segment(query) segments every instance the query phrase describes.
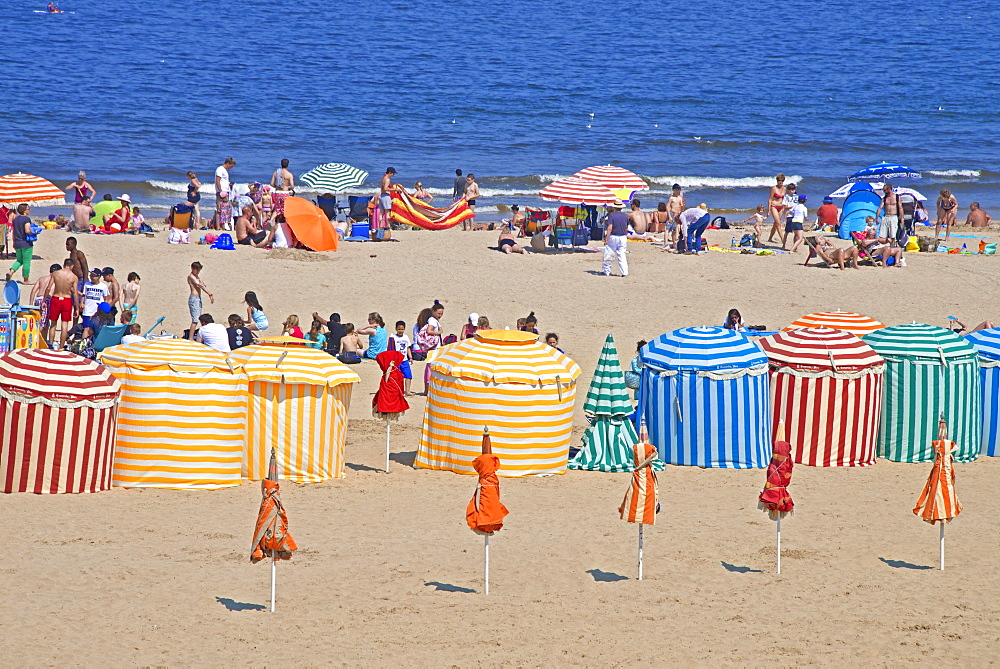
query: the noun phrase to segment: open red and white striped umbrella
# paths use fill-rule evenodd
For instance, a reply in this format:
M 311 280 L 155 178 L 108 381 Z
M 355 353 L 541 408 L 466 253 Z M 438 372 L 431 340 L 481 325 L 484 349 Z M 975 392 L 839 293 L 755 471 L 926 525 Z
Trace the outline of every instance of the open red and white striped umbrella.
M 65 192 L 60 189 L 46 179 L 28 174 L 19 173 L 6 175 L 0 178 L 0 202 L 14 204 L 27 203 L 44 205 L 65 203 Z
M 885 327 L 882 323 L 864 315 L 850 312 L 835 311 L 833 312 L 819 312 L 806 315 L 791 323 L 785 330 L 804 328 L 831 328 L 848 332 L 860 337 Z
M 612 190 L 648 190 L 649 186 L 642 178 L 629 170 L 616 166 L 607 165 L 603 166 L 594 166 L 583 169 L 572 176 L 596 182 Z
M 573 176 L 557 180 L 545 187 L 539 194 L 542 199 L 551 200 L 573 205 L 582 204 L 596 206 L 607 206 L 613 204 L 618 198 L 610 189 L 599 183 Z

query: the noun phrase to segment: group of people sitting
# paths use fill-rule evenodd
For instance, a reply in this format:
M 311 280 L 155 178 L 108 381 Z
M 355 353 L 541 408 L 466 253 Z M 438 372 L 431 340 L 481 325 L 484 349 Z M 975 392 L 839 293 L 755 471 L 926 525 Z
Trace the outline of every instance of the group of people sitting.
M 865 233 L 852 233 L 853 244 L 846 246 L 836 246 L 826 237 L 812 237 L 808 243 L 819 257 L 830 266 L 836 265 L 842 270 L 848 265 L 855 269 L 859 268 L 858 261 L 865 259 L 876 259 L 883 268 L 891 266 L 905 267 L 904 249 L 898 245 L 894 237 L 879 236 L 874 217 L 867 217 Z

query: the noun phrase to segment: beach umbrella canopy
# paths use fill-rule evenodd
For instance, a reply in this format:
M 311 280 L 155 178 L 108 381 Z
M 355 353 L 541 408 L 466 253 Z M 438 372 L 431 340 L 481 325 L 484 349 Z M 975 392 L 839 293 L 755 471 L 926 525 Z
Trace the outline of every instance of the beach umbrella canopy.
M 579 171 L 572 176 L 601 184 L 613 191 L 628 190 L 626 191 L 648 190 L 649 186 L 642 178 L 629 170 L 616 166 L 606 165 L 604 166 L 592 166 Z
M 255 525 L 250 561 L 254 564 L 269 557 L 271 561 L 271 612 L 275 611 L 276 564 L 278 560 L 291 560 L 293 551 L 297 550 L 297 545 L 289 533 L 287 515 L 280 498 L 280 489 L 275 451 L 272 449 L 267 478 L 261 481 L 262 499 Z
M 540 191 L 539 195 L 542 199 L 556 201 L 574 205 L 580 204 L 598 206 L 606 206 L 614 204 L 618 198 L 608 187 L 596 182 L 576 177 L 567 177 L 555 181 L 548 185 Z
M 983 432 L 982 451 L 985 456 L 1000 456 L 1000 328 L 991 328 L 970 333 L 966 337 L 976 349 L 979 356 L 980 374 L 980 393 L 983 410 Z
M 829 197 L 836 198 L 845 198 L 855 192 L 862 191 L 881 192 L 884 187 L 884 182 L 877 181 L 875 182 L 850 182 L 842 186 L 833 192 L 829 194 Z M 892 191 L 899 195 L 908 195 L 921 202 L 928 200 L 923 194 L 913 188 L 894 186 Z
M 318 166 L 300 175 L 300 181 L 318 191 L 335 193 L 361 186 L 370 174 L 366 171 L 343 163 L 326 163 Z
M 864 181 L 883 181 L 891 179 L 917 179 L 921 178 L 920 173 L 905 166 L 898 164 L 889 163 L 883 162 L 866 167 L 852 174 L 848 179 L 849 182 Z
M 660 336 L 647 343 L 640 351 L 640 359 L 646 367 L 660 371 L 722 372 L 767 364 L 767 358 L 763 351 L 745 335 L 737 331 L 718 327 L 687 327 Z
M 860 337 L 885 327 L 883 324 L 867 316 L 851 312 L 837 311 L 828 312 L 817 312 L 806 315 L 794 321 L 784 329 L 785 331 L 802 328 L 829 328 L 844 331 Z
M 482 454 L 473 459 L 473 466 L 479 477 L 476 490 L 466 509 L 466 518 L 468 526 L 474 531 L 484 533 L 492 533 L 502 529 L 504 517 L 510 513 L 500 500 L 499 478 L 497 473 L 500 467 L 500 459 L 493 453 L 488 429 L 484 429 L 482 440 Z
M 631 414 L 633 410 L 632 402 L 628 392 L 613 336 L 609 334 L 606 339 L 594 372 L 584 403 L 584 411 L 592 415 L 621 416 Z
M 338 247 L 338 236 L 336 230 L 324 212 L 314 204 L 302 198 L 293 196 L 286 199 L 284 213 L 286 220 L 298 240 L 307 247 L 315 251 L 336 251 Z
M 434 370 L 456 377 L 472 379 L 491 384 L 513 383 L 536 385 L 551 383 L 570 383 L 576 380 L 582 372 L 577 363 L 553 347 L 537 341 L 537 334 L 513 330 L 480 330 L 474 337 L 440 348 L 429 364 Z
M 395 351 L 384 351 L 376 356 L 376 361 L 383 373 L 380 379 L 378 388 L 372 400 L 372 412 L 374 417 L 388 418 L 401 416 L 409 407 L 404 395 L 403 375 L 399 368 L 404 359 L 402 353 Z
M 27 203 L 35 205 L 48 205 L 65 204 L 66 193 L 47 180 L 30 174 L 17 173 L 0 176 L 0 203 L 8 203 L 14 205 L 22 203 Z
M 626 492 L 622 503 L 618 510 L 621 520 L 639 524 L 638 541 L 638 581 L 643 579 L 643 529 L 645 524 L 655 524 L 656 515 L 659 511 L 657 479 L 653 464 L 659 462 L 656 447 L 649 443 L 644 420 L 640 425 L 640 434 L 637 442 L 632 445 L 632 463 L 633 475 L 630 487 Z

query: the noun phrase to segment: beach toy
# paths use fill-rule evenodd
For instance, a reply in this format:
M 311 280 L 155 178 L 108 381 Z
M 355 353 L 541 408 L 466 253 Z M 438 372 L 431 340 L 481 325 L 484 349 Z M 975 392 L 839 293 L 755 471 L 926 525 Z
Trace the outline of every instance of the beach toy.
M 235 250 L 232 237 L 227 233 L 223 233 L 215 239 L 210 248 L 221 250 Z

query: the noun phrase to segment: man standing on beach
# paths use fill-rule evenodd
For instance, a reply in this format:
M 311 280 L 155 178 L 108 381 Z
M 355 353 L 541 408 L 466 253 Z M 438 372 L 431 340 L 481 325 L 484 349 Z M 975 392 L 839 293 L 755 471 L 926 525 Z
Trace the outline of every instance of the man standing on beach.
M 73 269 L 73 259 L 65 259 L 62 269 L 52 274 L 52 280 L 48 288 L 47 293 L 50 297 L 48 316 L 50 327 L 49 332 L 53 342 L 57 326 L 57 322 L 61 324 L 59 350 L 64 348 L 70 327 L 69 323 L 76 320 L 79 315 L 78 303 L 82 300 L 77 285 L 78 279 Z
M 464 198 L 466 186 L 466 180 L 462 175 L 462 169 L 456 169 L 455 171 L 456 177 L 453 186 L 453 202 L 457 202 Z
M 970 205 L 970 211 L 967 217 L 966 224 L 977 228 L 988 227 L 992 219 L 990 215 L 981 208 L 979 202 L 972 202 Z
M 471 219 L 463 220 L 463 230 L 476 230 L 475 215 L 475 209 L 480 192 L 478 183 L 476 183 L 474 174 L 470 173 L 467 177 L 465 191 L 464 189 L 463 197 L 466 201 L 469 208 L 473 215 Z
M 106 267 L 102 269 L 102 277 L 109 289 L 109 295 L 105 301 L 112 306 L 111 315 L 116 318 L 119 312 L 118 307 L 122 294 L 121 286 L 114 275 L 114 269 L 110 267 Z
M 377 226 L 372 227 L 385 228 L 389 228 L 389 222 L 388 217 L 392 204 L 391 191 L 392 185 L 391 180 L 396 174 L 396 170 L 392 167 L 388 167 L 380 182 L 379 210 Z
M 883 237 L 891 239 L 895 239 L 898 231 L 899 221 L 899 215 L 902 210 L 900 199 L 898 194 L 893 192 L 892 186 L 887 182 L 883 188 L 883 198 L 875 213 L 876 220 L 879 220 L 879 214 L 882 214 L 879 226 L 878 237 Z
M 622 277 L 628 276 L 627 247 L 628 217 L 622 210 L 623 203 L 616 199 L 613 204 L 609 206 L 610 211 L 607 217 L 607 222 L 604 239 L 605 249 L 603 255 L 602 270 L 603 276 L 611 276 L 612 261 L 616 259 Z
M 678 229 L 680 225 L 679 217 L 684 208 L 685 203 L 680 184 L 676 183 L 672 185 L 672 192 L 666 204 L 668 217 L 666 226 L 664 232 L 664 246 L 667 246 L 667 238 L 669 232 L 670 240 L 670 244 L 676 252 L 677 247 Z
M 222 165 L 217 168 L 215 174 L 216 208 L 216 229 L 231 229 L 232 225 L 232 215 L 230 197 L 231 182 L 230 181 L 229 169 L 235 167 L 236 163 L 235 159 L 231 157 L 227 157 Z
M 191 264 L 191 271 L 187 279 L 189 290 L 188 306 L 191 319 L 191 325 L 189 331 L 189 339 L 194 340 L 196 331 L 200 323 L 199 318 L 202 314 L 203 305 L 201 293 L 203 289 L 208 295 L 212 304 L 214 304 L 214 297 L 212 293 L 208 291 L 206 284 L 200 277 L 200 272 L 203 266 L 200 262 L 196 261 Z
M 95 214 L 92 204 L 92 198 L 89 195 L 73 205 L 73 221 L 69 227 L 71 231 L 79 233 L 90 232 L 90 220 Z
M 642 235 L 646 233 L 649 227 L 649 215 L 640 210 L 641 202 L 637 199 L 631 200 L 631 210 L 628 215 L 629 220 L 636 235 Z
M 684 210 L 678 218 L 681 233 L 685 240 L 685 254 L 692 255 L 697 255 L 700 250 L 701 237 L 711 220 L 706 203 L 702 203 L 695 207 Z
M 282 159 L 280 163 L 280 168 L 273 173 L 270 183 L 273 188 L 282 191 L 294 191 L 295 182 L 293 173 L 288 169 L 289 163 L 289 159 Z
M 22 277 L 22 284 L 29 285 L 30 265 L 33 255 L 33 241 L 28 241 L 31 233 L 30 205 L 22 203 L 17 206 L 17 215 L 11 223 L 11 229 L 16 260 L 7 274 L 8 281 L 17 269 L 21 269 Z

